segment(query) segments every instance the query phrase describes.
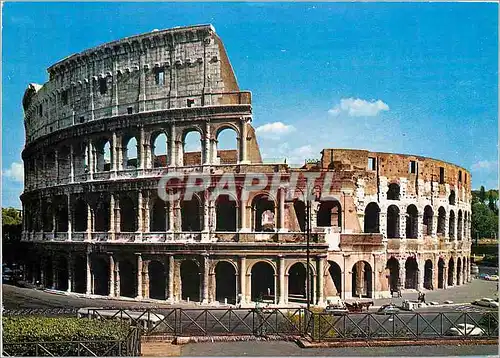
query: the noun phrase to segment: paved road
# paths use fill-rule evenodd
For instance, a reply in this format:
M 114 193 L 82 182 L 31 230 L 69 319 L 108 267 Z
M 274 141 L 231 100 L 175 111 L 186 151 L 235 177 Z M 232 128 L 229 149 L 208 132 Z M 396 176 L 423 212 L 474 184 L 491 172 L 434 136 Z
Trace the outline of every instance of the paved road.
M 485 355 L 498 356 L 498 347 L 495 345 L 474 345 L 420 346 L 380 347 L 327 348 L 317 348 L 301 349 L 295 343 L 287 342 L 264 342 L 226 342 L 189 344 L 181 348 L 181 355 L 184 356 L 465 356 L 470 355 L 474 356 Z

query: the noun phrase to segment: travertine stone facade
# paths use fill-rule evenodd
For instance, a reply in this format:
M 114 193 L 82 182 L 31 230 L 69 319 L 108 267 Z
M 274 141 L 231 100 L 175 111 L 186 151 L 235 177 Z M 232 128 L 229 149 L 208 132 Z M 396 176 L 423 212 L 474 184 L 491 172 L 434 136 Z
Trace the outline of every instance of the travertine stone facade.
M 26 262 L 30 278 L 57 289 L 91 295 L 184 301 L 252 304 L 258 297 L 277 305 L 304 303 L 306 295 L 306 203 L 303 196 L 312 188 L 303 181 L 304 175 L 318 174 L 314 187 L 334 200 L 311 202 L 310 295 L 313 304 L 324 305 L 330 296 L 384 298 L 396 289 L 438 289 L 470 280 L 470 175 L 466 169 L 430 158 L 355 150 L 323 149 L 321 160 L 294 170 L 285 164 L 263 164 L 252 122 L 251 93 L 240 90 L 223 45 L 212 26 L 201 25 L 152 32 L 109 43 L 66 58 L 48 69 L 50 80 L 42 86 L 30 83 L 24 97 L 26 144 L 23 154 L 25 166 L 25 190 L 23 194 L 23 240 L 33 243 Z M 190 201 L 165 202 L 159 197 L 158 187 L 161 176 L 171 171 L 204 175 L 213 179 L 233 172 L 238 193 L 244 190 L 245 174 L 262 172 L 270 179 L 278 173 L 282 182 L 275 192 L 270 186 L 250 193 L 249 198 L 211 197 L 213 185 L 196 193 Z M 223 130 L 233 131 L 237 145 L 231 150 L 218 150 L 218 137 Z M 201 152 L 185 152 L 185 138 L 192 131 L 200 136 Z M 161 143 L 167 152 L 157 154 Z M 296 191 L 292 184 L 299 177 Z

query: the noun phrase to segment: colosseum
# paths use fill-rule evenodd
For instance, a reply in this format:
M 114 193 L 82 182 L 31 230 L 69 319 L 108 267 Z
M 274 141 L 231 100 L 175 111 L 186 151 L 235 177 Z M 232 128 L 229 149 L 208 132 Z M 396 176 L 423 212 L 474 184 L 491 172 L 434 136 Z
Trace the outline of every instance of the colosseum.
M 420 156 L 347 149 L 323 149 L 319 160 L 305 160 L 303 166 L 294 167 L 284 163 L 264 163 L 252 123 L 252 93 L 240 89 L 221 40 L 211 25 L 198 25 L 151 32 L 104 44 L 66 58 L 48 68 L 49 80 L 44 85 L 30 84 L 23 97 L 26 143 L 22 155 L 25 168 L 25 188 L 21 197 L 23 208 L 23 240 L 28 246 L 25 265 L 28 278 L 48 288 L 91 297 L 131 298 L 138 300 L 159 300 L 170 303 L 188 301 L 206 305 L 227 304 L 253 305 L 257 298 L 272 305 L 295 305 L 307 302 L 321 306 L 337 295 L 343 299 L 384 298 L 399 290 L 437 290 L 470 282 L 471 175 L 466 169 L 446 162 Z M 174 172 L 219 179 L 225 172 L 233 174 L 236 193 L 213 197 L 214 185 L 199 188 L 192 197 L 165 202 L 159 194 L 159 184 L 163 175 Z M 269 185 L 242 196 L 245 177 L 257 174 L 281 179 L 277 190 L 272 191 Z M 236 143 L 234 150 L 218 149 L 219 136 L 222 131 L 232 131 Z M 202 149 L 196 152 L 185 150 L 186 135 L 198 136 Z M 197 181 L 185 184 L 198 189 Z

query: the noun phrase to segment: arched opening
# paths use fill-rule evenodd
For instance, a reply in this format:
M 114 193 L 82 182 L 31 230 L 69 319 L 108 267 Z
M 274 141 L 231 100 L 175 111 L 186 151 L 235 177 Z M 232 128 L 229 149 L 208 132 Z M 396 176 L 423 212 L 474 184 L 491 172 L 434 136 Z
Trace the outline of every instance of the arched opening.
M 432 260 L 429 259 L 425 261 L 424 270 L 424 281 L 423 285 L 425 289 L 429 290 L 433 290 L 434 289 L 433 284 L 433 265 Z
M 418 287 L 418 274 L 419 272 L 417 260 L 413 257 L 408 257 L 405 263 L 405 288 L 408 289 L 417 289 Z
M 56 232 L 67 232 L 68 230 L 68 211 L 67 198 L 63 196 L 59 196 L 56 200 Z
M 237 132 L 233 128 L 225 127 L 217 133 L 215 146 L 216 146 L 217 159 L 216 159 L 214 164 L 237 164 L 239 157 L 239 152 L 238 148 L 239 142 Z
M 455 201 L 456 199 L 455 195 L 455 191 L 453 190 L 451 190 L 449 197 L 449 205 L 455 205 Z
M 202 147 L 202 139 L 201 134 L 195 130 L 191 130 L 184 133 L 183 142 L 183 166 L 197 166 L 203 164 L 203 154 L 201 149 Z
M 50 258 L 45 261 L 45 271 L 44 269 L 45 276 L 44 274 L 45 280 L 45 287 L 48 288 L 54 288 L 55 283 L 53 279 L 54 278 L 53 271 L 54 270 L 53 263 L 51 258 Z
M 443 259 L 441 257 L 438 262 L 438 289 L 442 289 L 444 288 L 445 276 L 445 263 Z
M 454 262 L 453 258 L 450 258 L 448 265 L 448 286 L 453 286 L 454 284 L 454 268 Z
M 297 219 L 299 225 L 300 231 L 304 232 L 305 231 L 306 217 L 305 212 L 306 210 L 304 201 L 296 200 L 294 202 L 294 208 Z
M 42 225 L 44 233 L 45 232 L 49 232 L 53 230 L 53 221 L 52 216 L 53 206 L 48 202 L 43 202 L 42 205 L 43 225 Z
M 391 205 L 388 207 L 387 214 L 387 237 L 390 238 L 399 238 L 400 234 L 400 213 L 399 208 L 395 205 Z
M 82 255 L 76 255 L 74 258 L 73 275 L 74 287 L 72 287 L 72 291 L 78 293 L 82 293 L 82 294 L 86 292 L 86 281 L 87 277 L 86 272 L 87 268 L 86 263 L 86 258 Z
M 74 231 L 77 232 L 83 232 L 87 230 L 87 213 L 88 215 L 87 205 L 83 199 L 80 198 L 76 200 L 74 207 L 74 221 L 73 219 L 74 227 Z
M 337 295 L 340 296 L 342 292 L 342 271 L 340 267 L 336 262 L 332 261 L 328 261 L 329 265 L 329 269 L 328 270 L 331 282 L 326 282 L 326 287 L 330 286 L 332 283 L 333 285 L 332 289 L 336 289 L 334 290 L 336 291 L 332 292 L 333 297 Z
M 182 201 L 181 206 L 182 231 L 190 232 L 191 231 L 201 231 L 201 225 L 202 215 L 201 211 L 203 207 L 199 198 L 194 194 L 191 200 L 186 201 Z
M 291 266 L 288 272 L 288 301 L 295 302 L 299 301 L 303 302 L 307 299 L 306 292 L 306 278 L 307 274 L 306 272 L 306 268 L 303 263 L 298 262 Z
M 358 261 L 353 265 L 352 270 L 352 296 L 362 298 L 368 298 L 372 297 L 372 269 L 369 263 L 365 261 Z
M 149 297 L 153 299 L 164 300 L 166 299 L 166 294 L 165 296 L 166 288 L 166 278 L 164 266 L 161 262 L 154 260 L 149 262 L 148 268 L 149 276 Z
M 274 269 L 269 263 L 261 261 L 253 265 L 251 272 L 251 300 L 255 302 L 265 300 L 274 302 L 275 294 L 275 284 Z
M 254 198 L 252 205 L 253 219 L 254 227 L 254 231 L 260 232 L 263 231 L 272 232 L 275 228 L 275 204 L 273 200 L 266 195 L 262 194 Z
M 152 141 L 153 163 L 154 168 L 162 167 L 166 167 L 169 165 L 167 152 L 168 148 L 168 139 L 166 133 L 160 132 L 153 136 L 152 137 Z
M 182 300 L 187 300 L 199 302 L 200 300 L 200 270 L 197 264 L 192 260 L 186 260 L 182 262 L 180 267 L 181 283 L 181 288 Z
M 110 222 L 109 224 L 110 216 L 110 204 L 108 198 L 103 200 L 98 201 L 96 209 L 96 214 L 94 215 L 95 229 L 98 232 L 108 232 L 110 229 Z
M 97 171 L 111 171 L 111 144 L 109 140 L 103 138 L 103 140 L 96 142 L 96 163 Z
M 166 231 L 167 227 L 166 202 L 158 198 L 154 202 L 152 206 L 150 218 L 150 232 L 162 232 Z
M 108 261 L 103 258 L 99 257 L 94 257 L 92 260 L 93 287 L 93 292 L 97 295 L 101 295 L 105 296 L 109 294 L 109 265 Z
M 457 230 L 457 240 L 462 240 L 463 222 L 462 210 L 460 210 L 458 211 Z
M 463 282 L 466 283 L 467 281 L 467 276 L 468 268 L 469 262 L 468 264 L 468 259 L 464 258 L 463 260 L 462 271 Z
M 237 229 L 237 208 L 235 200 L 231 196 L 227 195 L 219 195 L 215 203 L 216 207 L 216 231 L 227 232 L 235 232 Z
M 450 210 L 449 223 L 449 235 L 450 239 L 454 239 L 455 237 L 455 215 L 453 211 L 454 210 Z
M 137 229 L 137 216 L 136 209 L 134 203 L 131 198 L 127 196 L 120 197 L 120 224 L 121 232 L 135 232 Z
M 390 185 L 389 183 L 387 194 L 387 200 L 400 200 L 400 186 L 396 183 L 391 183 Z
M 423 223 L 424 227 L 423 230 L 426 235 L 432 235 L 433 225 L 433 211 L 431 207 L 432 206 L 427 205 L 424 209 Z
M 70 148 L 67 146 L 63 146 L 59 149 L 58 156 L 58 173 L 59 179 L 69 178 L 70 174 Z
M 136 264 L 132 263 L 129 259 L 119 260 L 120 280 L 120 296 L 133 298 L 137 296 L 137 275 Z
M 124 160 L 124 169 L 134 169 L 139 167 L 137 138 L 133 137 L 130 137 L 126 143 L 125 147 Z
M 233 304 L 236 302 L 236 271 L 233 265 L 226 261 L 221 261 L 217 263 L 215 268 L 216 290 L 216 300 L 224 304 L 226 298 L 228 303 Z
M 413 204 L 408 206 L 406 216 L 406 237 L 409 238 L 417 238 L 418 234 L 418 211 L 415 205 L 414 206 Z
M 319 210 L 317 214 L 317 227 L 341 227 L 342 223 L 341 216 L 341 204 L 337 201 L 330 200 L 328 201 L 322 201 L 320 204 Z
M 379 218 L 380 210 L 379 206 L 375 203 L 374 204 L 373 202 L 368 204 L 365 210 L 364 223 L 364 232 L 367 233 L 379 233 Z
M 69 273 L 68 261 L 64 256 L 60 256 L 57 260 L 57 273 L 56 278 L 57 276 L 57 282 L 56 286 L 58 290 L 66 291 L 68 288 L 68 271 Z
M 461 284 L 462 272 L 462 263 L 461 258 L 458 258 L 457 261 L 456 279 L 456 285 L 460 285 Z
M 392 257 L 387 261 L 386 269 L 390 270 L 389 271 L 389 286 L 391 294 L 391 296 L 393 292 L 397 292 L 399 289 L 400 284 L 399 279 L 400 267 L 399 262 L 396 258 Z
M 445 234 L 446 218 L 446 212 L 444 208 L 443 207 L 439 207 L 438 212 L 438 219 L 437 230 L 437 234 L 443 235 Z

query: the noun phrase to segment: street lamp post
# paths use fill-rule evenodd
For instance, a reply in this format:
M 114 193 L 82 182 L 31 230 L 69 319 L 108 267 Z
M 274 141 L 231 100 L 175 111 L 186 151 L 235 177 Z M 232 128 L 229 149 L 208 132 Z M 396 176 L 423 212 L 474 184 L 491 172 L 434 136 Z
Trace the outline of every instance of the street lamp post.
M 310 308 L 310 284 L 311 286 L 310 279 L 310 224 L 310 220 L 311 202 L 308 194 L 306 202 L 306 289 L 307 309 L 309 312 Z

